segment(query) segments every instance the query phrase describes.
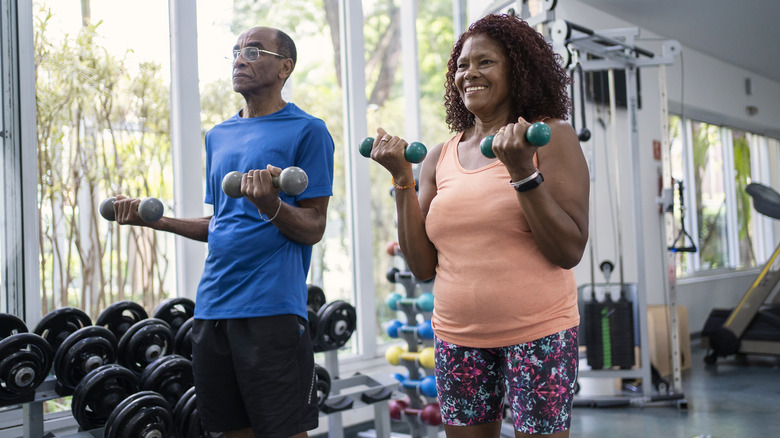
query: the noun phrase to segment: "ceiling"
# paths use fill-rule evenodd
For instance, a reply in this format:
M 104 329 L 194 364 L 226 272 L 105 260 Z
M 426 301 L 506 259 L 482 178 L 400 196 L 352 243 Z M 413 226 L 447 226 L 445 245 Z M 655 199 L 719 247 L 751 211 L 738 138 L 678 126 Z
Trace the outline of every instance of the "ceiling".
M 730 0 L 579 0 L 582 2 L 665 38 L 676 40 L 684 46 L 745 69 L 780 83 L 780 33 L 777 29 L 780 16 L 780 0 L 752 0 L 745 2 Z

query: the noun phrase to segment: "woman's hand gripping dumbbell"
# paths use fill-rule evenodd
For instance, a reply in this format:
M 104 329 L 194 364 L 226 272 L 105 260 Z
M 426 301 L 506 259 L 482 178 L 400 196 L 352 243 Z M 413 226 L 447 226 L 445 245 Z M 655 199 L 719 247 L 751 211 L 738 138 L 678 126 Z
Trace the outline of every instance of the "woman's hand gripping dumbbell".
M 156 198 L 146 198 L 142 200 L 132 199 L 128 200 L 132 203 L 138 203 L 136 210 L 138 215 L 143 222 L 150 223 L 158 221 L 162 217 L 164 208 L 162 202 Z M 99 212 L 103 218 L 109 221 L 116 221 L 116 215 L 115 204 L 117 200 L 128 199 L 120 196 L 121 197 L 110 197 L 101 202 L 99 208 Z
M 411 163 L 419 163 L 423 161 L 427 154 L 427 150 L 426 146 L 419 142 L 413 142 L 405 146 L 404 151 L 404 158 Z M 370 158 L 375 143 L 377 143 L 375 137 L 367 137 L 359 144 L 359 153 L 365 157 Z M 386 134 L 380 137 L 379 142 L 383 142 L 392 140 L 394 139 L 390 136 Z
M 529 125 L 525 132 L 525 137 L 528 143 L 534 146 L 540 147 L 545 145 L 549 142 L 551 135 L 550 127 L 545 122 L 537 122 Z M 480 143 L 480 150 L 485 157 L 491 158 L 495 158 L 496 156 L 493 150 L 493 142 L 495 135 L 487 135 Z M 505 132 L 505 128 L 501 128 L 496 135 L 507 135 L 511 133 Z M 510 124 L 515 130 L 518 126 L 522 126 L 519 124 Z
M 303 192 L 308 187 L 308 177 L 304 170 L 298 167 L 293 166 L 283 169 L 278 176 L 271 176 L 271 184 L 276 188 L 291 196 L 295 196 Z M 247 174 L 237 171 L 232 171 L 225 175 L 222 181 L 222 189 L 224 193 L 233 198 L 240 198 L 244 196 L 242 189 L 242 182 L 246 174 L 247 179 L 251 179 L 252 175 Z

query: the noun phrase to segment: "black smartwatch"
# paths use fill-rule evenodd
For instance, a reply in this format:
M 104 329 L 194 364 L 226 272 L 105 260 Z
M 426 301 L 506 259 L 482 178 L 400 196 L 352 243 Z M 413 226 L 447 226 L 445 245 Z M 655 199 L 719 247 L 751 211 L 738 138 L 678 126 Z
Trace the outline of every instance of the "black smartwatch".
M 511 181 L 510 179 L 510 184 L 516 191 L 520 192 L 524 192 L 535 188 L 539 186 L 544 180 L 544 179 L 538 168 L 533 174 L 517 182 Z

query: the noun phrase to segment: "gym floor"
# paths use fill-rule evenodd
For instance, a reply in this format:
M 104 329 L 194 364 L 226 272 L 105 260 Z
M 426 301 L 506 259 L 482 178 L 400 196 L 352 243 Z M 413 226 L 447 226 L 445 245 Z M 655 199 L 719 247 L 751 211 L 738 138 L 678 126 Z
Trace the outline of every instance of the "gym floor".
M 692 367 L 683 372 L 683 391 L 688 404 L 688 411 L 679 411 L 671 405 L 654 407 L 601 409 L 589 408 L 575 408 L 570 437 L 598 437 L 602 438 L 623 437 L 643 437 L 688 438 L 700 437 L 727 438 L 776 436 L 780 427 L 780 417 L 777 406 L 780 399 L 780 358 L 765 356 L 736 357 L 720 358 L 716 365 L 706 365 L 703 360 L 705 353 L 695 338 L 691 343 Z
M 679 410 L 671 404 L 657 406 L 608 408 L 574 408 L 570 438 L 587 437 L 611 438 L 616 437 L 693 438 L 728 438 L 777 436 L 780 425 L 778 402 L 780 398 L 780 358 L 774 357 L 751 356 L 746 358 L 719 358 L 717 365 L 706 365 L 703 360 L 705 352 L 700 348 L 698 341 L 694 339 L 691 344 L 692 356 L 691 368 L 683 371 L 683 390 L 688 406 L 688 410 Z M 359 432 L 372 428 L 371 424 L 351 426 L 345 430 L 345 438 L 357 438 Z M 407 436 L 408 428 L 402 423 L 392 422 L 393 436 Z

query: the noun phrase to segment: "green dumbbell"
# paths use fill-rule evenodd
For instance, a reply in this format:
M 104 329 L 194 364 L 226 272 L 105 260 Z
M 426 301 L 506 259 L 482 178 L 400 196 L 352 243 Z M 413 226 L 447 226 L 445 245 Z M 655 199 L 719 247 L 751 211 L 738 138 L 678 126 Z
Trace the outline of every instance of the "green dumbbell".
M 303 192 L 308 187 L 308 177 L 304 170 L 298 167 L 293 166 L 283 169 L 281 174 L 272 178 L 273 187 L 279 188 L 288 195 L 295 196 Z M 225 194 L 232 198 L 240 198 L 243 196 L 241 192 L 241 181 L 244 174 L 238 171 L 232 171 L 225 175 L 222 181 L 222 189 Z
M 419 163 L 423 161 L 427 154 L 427 149 L 421 142 L 413 142 L 405 148 L 404 156 L 406 160 L 411 163 Z M 361 155 L 368 158 L 370 156 L 373 145 L 375 139 L 372 137 L 366 137 L 359 146 L 359 151 Z
M 549 142 L 551 135 L 550 127 L 545 122 L 536 122 L 529 126 L 525 134 L 527 141 L 531 144 L 538 147 L 544 146 Z M 495 135 L 488 135 L 480 143 L 480 150 L 485 157 L 492 158 L 496 157 L 492 150 L 492 142 Z
M 140 202 L 138 209 L 138 213 L 142 220 L 149 223 L 158 221 L 162 217 L 164 208 L 162 203 L 159 199 L 153 198 L 145 198 Z M 109 221 L 115 221 L 114 203 L 117 199 L 114 197 L 110 197 L 101 202 L 99 208 L 99 212 L 103 218 Z

